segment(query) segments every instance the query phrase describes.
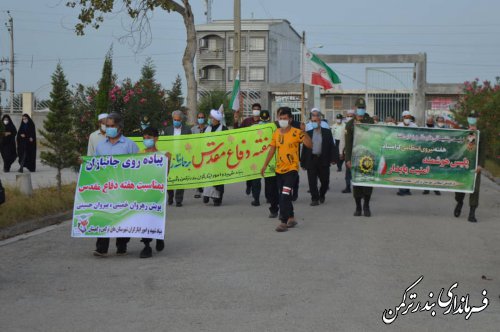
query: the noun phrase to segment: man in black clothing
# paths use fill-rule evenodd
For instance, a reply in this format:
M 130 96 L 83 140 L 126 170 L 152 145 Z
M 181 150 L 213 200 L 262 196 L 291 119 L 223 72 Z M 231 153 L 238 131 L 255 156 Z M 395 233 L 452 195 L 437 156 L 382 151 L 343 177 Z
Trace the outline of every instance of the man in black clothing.
M 311 206 L 316 206 L 325 201 L 325 195 L 329 187 L 330 177 L 330 164 L 335 164 L 339 159 L 338 150 L 335 145 L 331 131 L 321 127 L 321 117 L 319 113 L 311 113 L 311 124 L 313 129 L 307 132 L 312 141 L 312 148 L 302 147 L 302 151 L 300 160 L 302 168 L 307 170 L 308 179 L 311 196 Z M 321 185 L 318 191 L 318 177 Z

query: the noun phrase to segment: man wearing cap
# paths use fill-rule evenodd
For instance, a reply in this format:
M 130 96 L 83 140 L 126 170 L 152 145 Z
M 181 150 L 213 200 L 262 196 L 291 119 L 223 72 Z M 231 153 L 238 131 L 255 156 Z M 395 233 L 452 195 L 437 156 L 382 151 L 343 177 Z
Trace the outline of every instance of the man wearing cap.
M 344 140 L 345 142 L 345 124 L 343 121 L 343 117 L 340 113 L 336 115 L 336 120 L 334 124 L 332 125 L 331 130 L 333 137 L 335 141 L 335 145 L 338 151 L 337 152 L 339 156 L 340 157 L 338 162 L 337 163 L 337 172 L 341 172 L 342 170 L 343 158 L 343 150 L 340 149 L 341 144 L 343 146 L 345 145 Z
M 419 127 L 412 121 L 413 117 L 412 115 L 409 111 L 405 110 L 402 114 L 403 121 L 398 124 L 399 127 L 403 127 L 414 128 Z M 402 188 L 398 190 L 397 195 L 402 196 L 408 195 L 412 195 L 410 189 L 402 189 Z
M 210 198 L 212 198 L 214 206 L 220 206 L 221 204 L 224 192 L 224 185 L 213 186 L 204 188 L 203 193 L 203 201 L 205 204 L 209 203 Z M 223 126 L 221 122 L 223 118 L 223 116 L 221 112 L 213 108 L 210 112 L 209 124 L 205 130 L 205 134 L 215 132 L 223 131 L 228 130 L 227 127 Z
M 355 104 L 357 108 L 356 111 L 356 118 L 346 124 L 346 131 L 345 154 L 346 168 L 352 168 L 352 163 L 351 159 L 353 147 L 355 124 L 359 123 L 374 124 L 373 120 L 366 112 L 366 104 L 364 98 L 360 97 Z M 373 190 L 373 187 L 353 186 L 353 195 L 356 205 L 356 209 L 353 216 L 361 216 L 363 208 L 363 216 L 370 217 L 371 213 L 369 204 Z M 363 207 L 361 203 L 364 198 Z
M 107 113 L 103 113 L 98 115 L 98 121 L 99 127 L 96 131 L 92 132 L 90 136 L 89 137 L 87 153 L 87 156 L 94 156 L 95 154 L 95 150 L 98 144 L 102 141 L 106 139 L 106 119 L 109 115 Z
M 476 170 L 477 175 L 476 175 L 474 191 L 469 197 L 470 213 L 469 211 L 468 222 L 477 222 L 475 212 L 478 206 L 479 200 L 480 183 L 481 175 L 481 171 L 485 164 L 486 156 L 486 143 L 484 137 L 479 136 L 478 149 L 478 160 Z M 455 199 L 457 203 L 454 212 L 454 216 L 458 218 L 461 214 L 463 203 L 465 197 L 465 193 L 455 193 Z M 470 112 L 467 118 L 468 125 L 468 129 L 472 131 L 478 130 L 477 123 L 479 116 L 475 111 Z M 475 138 L 474 131 L 469 139 L 469 143 L 473 143 Z
M 183 112 L 179 110 L 172 111 L 172 125 L 167 127 L 165 130 L 165 136 L 174 136 L 187 135 L 191 134 L 191 129 L 187 126 L 183 124 L 184 116 Z M 174 201 L 174 195 L 175 199 L 176 207 L 181 207 L 182 205 L 184 194 L 184 189 L 178 189 L 176 190 L 167 190 L 168 196 L 168 205 L 172 205 Z M 172 156 L 174 160 L 178 156 L 173 156 Z
M 328 190 L 330 181 L 330 164 L 335 164 L 338 160 L 338 151 L 334 143 L 332 134 L 330 129 L 320 127 L 321 117 L 318 112 L 314 112 L 311 117 L 312 129 L 307 131 L 307 135 L 312 139 L 312 147 L 308 147 L 303 144 L 300 160 L 302 168 L 307 170 L 308 181 L 309 185 L 309 191 L 311 195 L 311 206 L 316 206 L 325 201 L 325 195 Z M 321 185 L 318 191 L 318 178 Z

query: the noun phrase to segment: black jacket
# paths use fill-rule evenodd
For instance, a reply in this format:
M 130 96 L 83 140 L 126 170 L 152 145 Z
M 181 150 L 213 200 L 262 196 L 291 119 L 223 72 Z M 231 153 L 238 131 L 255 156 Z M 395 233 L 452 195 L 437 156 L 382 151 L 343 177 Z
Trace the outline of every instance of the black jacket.
M 333 136 L 330 130 L 325 128 L 321 128 L 322 140 L 321 154 L 319 157 L 319 161 L 321 166 L 329 166 L 333 162 L 337 163 L 339 160 L 339 155 L 337 147 L 334 143 Z M 300 161 L 301 161 L 301 167 L 308 169 L 312 167 L 311 162 L 313 158 L 312 150 L 303 145 L 302 150 Z M 312 141 L 314 129 L 307 132 Z

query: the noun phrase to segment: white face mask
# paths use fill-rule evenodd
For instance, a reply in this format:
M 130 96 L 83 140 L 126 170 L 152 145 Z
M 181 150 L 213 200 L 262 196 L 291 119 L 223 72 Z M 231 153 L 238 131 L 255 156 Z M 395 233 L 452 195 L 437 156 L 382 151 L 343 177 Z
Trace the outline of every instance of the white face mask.
M 342 124 L 342 119 L 337 119 L 336 122 L 340 124 L 341 122 Z
M 278 121 L 279 123 L 280 128 L 284 128 L 283 129 L 288 127 L 289 123 L 289 121 L 287 120 L 280 120 Z
M 404 124 L 408 124 L 406 125 L 410 124 L 411 120 L 411 119 L 406 118 L 404 119 L 403 120 Z
M 260 110 L 252 110 L 252 113 L 254 117 L 260 116 Z
M 7 120 L 5 120 L 3 121 L 4 125 L 8 125 L 9 123 L 9 121 Z
M 106 125 L 105 124 L 101 124 L 100 127 L 101 131 L 104 132 L 106 131 Z

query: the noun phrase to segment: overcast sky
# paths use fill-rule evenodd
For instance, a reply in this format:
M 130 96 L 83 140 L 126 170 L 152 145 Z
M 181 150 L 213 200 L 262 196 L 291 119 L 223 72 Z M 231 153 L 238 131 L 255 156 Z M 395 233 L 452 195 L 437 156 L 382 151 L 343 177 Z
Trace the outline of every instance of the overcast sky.
M 500 76 L 500 0 L 376 0 L 341 1 L 329 0 L 242 0 L 242 18 L 287 19 L 298 32 L 306 31 L 307 46 L 325 45 L 318 53 L 351 54 L 378 54 L 426 52 L 428 57 L 428 83 L 455 83 L 476 78 L 493 80 L 496 76 Z M 140 69 L 147 56 L 152 57 L 157 69 L 157 78 L 165 87 L 169 87 L 177 74 L 183 75 L 181 59 L 185 43 L 185 31 L 181 16 L 175 13 L 155 12 L 151 20 L 153 43 L 137 55 L 130 41 L 122 41 L 118 38 L 123 36 L 130 21 L 125 15 L 117 14 L 108 16 L 99 30 L 87 29 L 85 36 L 76 36 L 73 30 L 79 10 L 65 7 L 66 0 L 0 0 L 0 58 L 9 58 L 10 40 L 4 23 L 8 20 L 7 9 L 11 12 L 14 22 L 16 66 L 15 92 L 35 91 L 40 95 L 47 95 L 50 90 L 50 77 L 60 59 L 70 84 L 82 83 L 90 86 L 97 82 L 101 73 L 103 58 L 110 46 L 114 45 L 114 71 L 120 80 L 129 77 L 136 80 L 140 75 Z M 363 86 L 365 79 L 364 65 L 332 65 L 342 79 L 344 88 L 357 88 Z M 232 0 L 213 0 L 213 19 L 232 19 L 233 11 Z M 191 0 L 197 23 L 205 23 L 204 0 Z M 2 65 L 0 75 L 9 81 L 8 65 Z M 6 100 L 7 94 L 2 93 L 2 100 Z

